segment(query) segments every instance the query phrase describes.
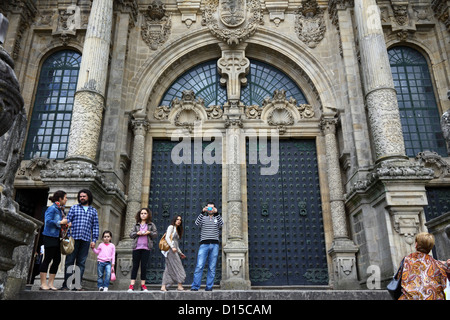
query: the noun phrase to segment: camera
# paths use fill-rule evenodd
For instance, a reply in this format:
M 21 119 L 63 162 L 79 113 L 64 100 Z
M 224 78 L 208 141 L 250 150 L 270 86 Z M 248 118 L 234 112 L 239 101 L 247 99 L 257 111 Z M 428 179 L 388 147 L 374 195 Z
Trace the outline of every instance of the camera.
M 212 207 L 208 206 L 207 209 L 208 211 L 212 211 Z

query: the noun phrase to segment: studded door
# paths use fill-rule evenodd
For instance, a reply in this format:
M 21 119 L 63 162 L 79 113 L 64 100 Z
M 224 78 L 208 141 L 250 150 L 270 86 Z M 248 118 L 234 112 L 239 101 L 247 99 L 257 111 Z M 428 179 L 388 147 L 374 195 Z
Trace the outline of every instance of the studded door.
M 194 157 L 197 159 L 193 142 L 191 146 L 191 163 L 175 164 L 171 158 L 172 149 L 180 142 L 155 140 L 153 144 L 151 177 L 150 186 L 149 207 L 152 211 L 153 220 L 158 230 L 158 239 L 155 243 L 155 248 L 175 215 L 182 215 L 184 232 L 180 244 L 181 249 L 187 258 L 182 260 L 186 273 L 185 285 L 192 283 L 200 237 L 200 228 L 195 225 L 195 221 L 204 206 L 209 201 L 213 201 L 221 214 L 222 190 L 222 168 L 220 164 L 194 164 Z M 151 255 L 147 275 L 147 283 L 156 284 L 161 284 L 163 272 L 165 267 L 165 259 L 159 250 L 155 249 Z M 219 284 L 221 276 L 221 254 L 219 254 L 215 282 Z M 209 144 L 202 144 L 202 150 Z M 206 267 L 205 269 L 203 277 L 206 278 Z
M 249 163 L 249 152 L 266 153 L 264 145 L 258 144 L 256 148 L 254 144 L 247 142 L 247 176 L 248 198 L 249 254 L 250 279 L 253 286 L 302 285 L 328 285 L 328 273 L 322 215 L 316 148 L 315 140 L 279 140 L 279 169 L 275 175 L 261 175 L 261 163 L 253 164 Z M 267 147 L 267 155 L 271 154 L 271 144 L 268 140 Z

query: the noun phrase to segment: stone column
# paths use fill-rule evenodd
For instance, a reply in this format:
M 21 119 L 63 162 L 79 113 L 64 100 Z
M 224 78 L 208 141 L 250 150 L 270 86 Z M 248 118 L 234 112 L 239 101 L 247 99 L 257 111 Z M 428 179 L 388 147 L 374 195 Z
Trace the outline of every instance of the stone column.
M 226 231 L 223 249 L 225 267 L 221 283 L 221 288 L 229 290 L 241 290 L 250 289 L 250 285 L 247 252 L 248 252 L 248 245 L 246 237 L 244 235 L 244 224 L 246 223 L 247 217 L 243 215 L 241 181 L 243 152 L 245 143 L 242 134 L 242 124 L 241 117 L 243 113 L 243 106 L 239 104 L 241 85 L 246 83 L 245 75 L 248 73 L 250 62 L 245 56 L 245 51 L 246 43 L 231 49 L 225 44 L 220 44 L 222 51 L 222 57 L 218 62 L 218 68 L 223 77 L 220 82 L 227 87 L 228 102 L 224 106 L 224 113 L 226 120 L 226 158 L 227 192 L 226 196 L 227 208 L 224 214 L 224 219 L 226 223 Z
M 80 160 L 95 163 L 102 121 L 105 97 L 105 89 L 108 70 L 109 53 L 112 24 L 113 6 L 113 1 L 109 0 L 93 0 L 86 35 L 76 92 L 74 102 L 69 140 L 67 160 Z
M 141 207 L 142 186 L 143 182 L 144 162 L 145 140 L 149 124 L 147 119 L 145 113 L 137 111 L 133 114 L 131 124 L 134 135 L 131 164 L 128 195 L 124 231 L 123 237 L 117 247 L 117 254 L 118 256 L 116 270 L 117 282 L 117 289 L 125 289 L 129 284 L 129 274 L 132 263 L 132 241 L 129 235 L 130 231 L 135 223 L 135 216 Z
M 336 135 L 336 126 L 339 120 L 333 115 L 324 114 L 321 123 L 321 128 L 325 136 L 327 167 L 327 174 L 329 186 L 330 198 L 330 203 L 333 231 L 333 243 L 329 253 L 333 261 L 334 276 L 333 283 L 334 288 L 343 289 L 355 289 L 359 287 L 356 265 L 356 253 L 358 249 L 348 235 L 346 217 L 343 188 L 339 163 L 339 156 Z
M 386 46 L 380 18 L 380 11 L 375 0 L 354 0 L 354 6 L 355 18 L 357 27 L 363 79 L 363 85 L 365 92 L 365 98 L 371 132 L 374 142 L 376 162 L 392 159 L 396 160 L 408 158 L 406 156 L 396 93 L 390 68 Z

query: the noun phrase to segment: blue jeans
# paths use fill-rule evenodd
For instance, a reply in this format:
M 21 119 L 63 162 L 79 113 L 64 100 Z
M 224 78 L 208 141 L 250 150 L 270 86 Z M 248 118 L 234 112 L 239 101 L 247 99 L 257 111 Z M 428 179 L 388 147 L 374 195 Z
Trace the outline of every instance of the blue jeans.
M 81 281 L 82 281 L 85 268 L 85 264 L 89 251 L 90 246 L 90 242 L 81 240 L 75 240 L 74 251 L 70 254 L 66 256 L 65 265 L 65 270 L 64 281 L 62 287 L 66 287 L 78 289 L 81 288 Z M 68 268 L 74 265 L 74 262 L 77 268 L 75 268 L 74 274 L 68 272 Z M 75 280 L 75 284 L 71 283 Z
M 111 272 L 111 268 L 112 268 L 111 262 L 102 262 L 98 261 L 97 267 L 97 271 L 98 275 L 97 284 L 98 288 L 102 287 L 104 288 L 108 288 L 110 283 Z
M 194 273 L 193 282 L 190 288 L 197 290 L 200 288 L 203 271 L 206 262 L 208 259 L 208 267 L 206 285 L 206 290 L 211 290 L 213 286 L 214 282 L 216 267 L 217 260 L 219 251 L 219 244 L 201 244 L 198 252 L 197 261 L 196 267 Z

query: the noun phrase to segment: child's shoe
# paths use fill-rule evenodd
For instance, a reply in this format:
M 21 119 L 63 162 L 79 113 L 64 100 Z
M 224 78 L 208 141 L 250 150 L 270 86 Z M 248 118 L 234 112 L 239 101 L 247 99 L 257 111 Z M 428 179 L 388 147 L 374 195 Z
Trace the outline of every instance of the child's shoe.
M 148 291 L 146 286 L 144 285 L 146 284 L 142 285 L 141 286 L 141 290 L 145 292 L 147 292 Z
M 133 292 L 134 290 L 134 286 L 133 285 L 129 285 L 129 289 L 126 291 L 130 292 Z

